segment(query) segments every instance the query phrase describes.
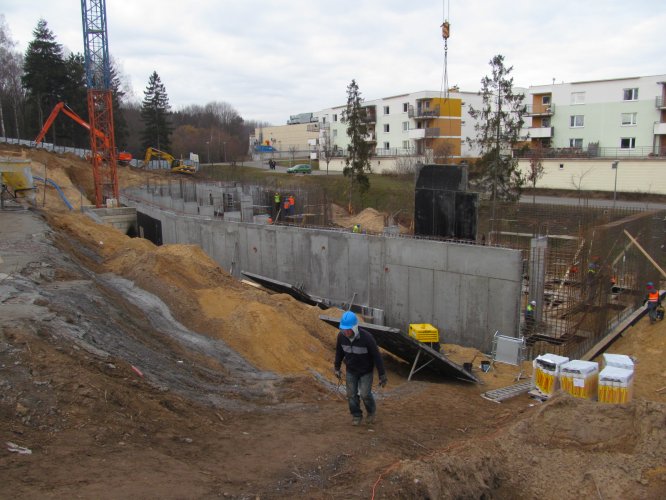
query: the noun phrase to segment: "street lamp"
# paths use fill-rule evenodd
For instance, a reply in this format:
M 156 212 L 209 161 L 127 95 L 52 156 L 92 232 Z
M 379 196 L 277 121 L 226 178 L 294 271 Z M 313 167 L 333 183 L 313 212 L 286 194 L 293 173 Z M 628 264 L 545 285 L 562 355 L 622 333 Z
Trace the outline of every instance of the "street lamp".
M 210 165 L 210 141 L 206 141 L 207 149 L 208 164 Z
M 615 170 L 614 192 L 613 201 L 613 209 L 615 209 L 616 202 L 617 188 L 617 174 L 619 161 L 613 161 L 611 167 L 611 168 Z
M 226 141 L 223 141 L 223 160 L 226 165 Z

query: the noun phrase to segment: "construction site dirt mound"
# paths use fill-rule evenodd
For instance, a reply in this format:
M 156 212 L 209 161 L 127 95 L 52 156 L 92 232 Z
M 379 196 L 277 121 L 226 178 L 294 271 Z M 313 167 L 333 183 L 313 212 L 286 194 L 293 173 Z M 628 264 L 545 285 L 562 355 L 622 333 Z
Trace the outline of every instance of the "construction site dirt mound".
M 395 490 L 387 494 L 388 498 L 662 498 L 666 487 L 666 472 L 663 447 L 666 431 L 663 425 L 664 404 L 638 400 L 628 405 L 600 405 L 594 402 L 577 400 L 567 394 L 559 394 L 537 411 L 519 422 L 488 436 L 455 445 L 435 452 L 425 459 L 401 463 L 394 474 Z
M 524 394 L 496 403 L 480 397 L 482 393 L 531 376 L 531 363 L 516 366 L 494 362 L 486 374 L 478 365 L 489 357 L 474 349 L 447 343 L 444 329 L 442 351 L 456 363 L 470 363 L 481 384 L 435 379 L 423 370 L 407 382 L 411 366 L 385 353 L 389 379 L 388 388 L 377 388 L 378 416 L 376 424 L 352 427 L 343 389 L 332 373 L 336 330 L 318 319 L 319 314 L 338 315 L 236 281 L 197 247 L 189 245 L 156 246 L 145 240 L 131 238 L 80 213 L 60 211 L 47 205 L 45 210 L 0 214 L 0 327 L 0 467 L 3 471 L 0 493 L 3 498 L 119 498 L 501 498 L 663 498 L 666 492 L 665 442 L 666 374 L 663 369 L 666 324 L 641 319 L 610 346 L 608 352 L 632 355 L 636 364 L 633 402 L 620 405 L 605 405 L 560 394 L 543 403 Z M 48 170 L 62 168 L 55 159 L 41 157 Z
M 333 221 L 336 225 L 352 230 L 354 225 L 359 224 L 361 232 L 376 233 L 382 233 L 385 227 L 393 223 L 386 214 L 381 213 L 373 208 L 367 208 L 354 215 L 350 215 L 346 209 L 335 204 L 331 204 L 331 213 Z M 410 231 L 407 227 L 399 226 L 399 230 L 401 234 L 406 234 Z

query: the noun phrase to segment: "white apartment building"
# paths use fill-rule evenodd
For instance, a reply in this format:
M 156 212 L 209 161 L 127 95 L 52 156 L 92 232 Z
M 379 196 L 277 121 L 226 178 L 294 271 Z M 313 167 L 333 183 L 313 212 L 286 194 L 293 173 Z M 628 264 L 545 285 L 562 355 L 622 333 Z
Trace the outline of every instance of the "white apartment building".
M 368 117 L 368 134 L 367 139 L 373 146 L 373 157 L 377 163 L 383 165 L 382 169 L 390 169 L 391 159 L 408 156 L 414 157 L 422 161 L 443 161 L 456 162 L 463 158 L 476 156 L 476 152 L 465 143 L 466 137 L 474 135 L 473 121 L 465 118 L 470 105 L 480 108 L 481 98 L 477 93 L 463 92 L 453 89 L 449 94 L 433 91 L 423 91 L 362 102 Z M 312 113 L 319 123 L 320 133 L 319 142 L 321 151 L 331 150 L 334 157 L 344 156 L 349 141 L 342 118 L 346 106 L 342 105 Z

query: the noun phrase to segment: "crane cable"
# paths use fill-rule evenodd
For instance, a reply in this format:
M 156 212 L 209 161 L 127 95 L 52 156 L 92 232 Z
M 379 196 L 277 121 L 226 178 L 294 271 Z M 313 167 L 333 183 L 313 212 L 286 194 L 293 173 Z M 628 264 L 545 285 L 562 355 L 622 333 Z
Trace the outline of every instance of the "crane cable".
M 447 0 L 443 0 L 443 24 L 441 25 L 442 35 L 444 42 L 444 53 L 443 68 L 442 81 L 440 89 L 440 100 L 444 92 L 447 99 L 448 99 L 449 90 L 448 87 L 448 40 L 450 33 L 450 24 L 448 21 L 450 10 L 450 5 Z
M 441 26 L 442 33 L 442 37 L 444 41 L 444 56 L 443 63 L 442 80 L 440 90 L 440 101 L 441 105 L 448 101 L 449 97 L 448 70 L 448 40 L 450 33 L 450 23 L 448 22 L 450 11 L 450 4 L 447 0 L 443 0 L 443 22 Z M 444 111 L 443 106 L 440 112 L 440 116 Z

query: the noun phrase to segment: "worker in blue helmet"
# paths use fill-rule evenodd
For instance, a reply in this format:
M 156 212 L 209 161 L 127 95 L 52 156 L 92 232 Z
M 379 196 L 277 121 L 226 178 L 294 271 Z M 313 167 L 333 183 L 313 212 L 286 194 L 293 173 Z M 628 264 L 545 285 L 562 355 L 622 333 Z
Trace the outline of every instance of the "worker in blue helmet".
M 380 353 L 373 336 L 365 330 L 359 329 L 357 316 L 352 312 L 347 310 L 342 316 L 339 326 L 340 330 L 337 337 L 336 352 L 334 367 L 335 375 L 341 379 L 341 364 L 344 359 L 346 370 L 346 384 L 349 409 L 352 416 L 352 425 L 358 425 L 363 421 L 362 400 L 367 413 L 366 422 L 371 425 L 375 421 L 376 405 L 372 392 L 373 372 L 376 366 L 380 381 L 379 386 L 384 387 L 388 381 Z

